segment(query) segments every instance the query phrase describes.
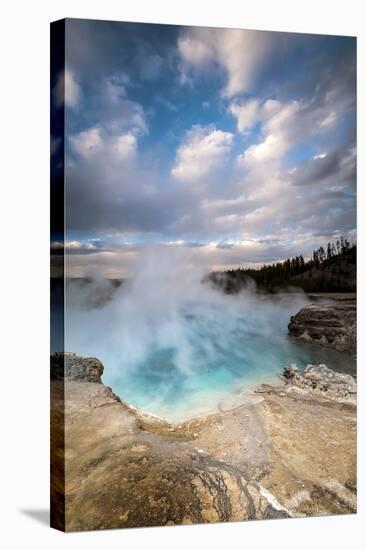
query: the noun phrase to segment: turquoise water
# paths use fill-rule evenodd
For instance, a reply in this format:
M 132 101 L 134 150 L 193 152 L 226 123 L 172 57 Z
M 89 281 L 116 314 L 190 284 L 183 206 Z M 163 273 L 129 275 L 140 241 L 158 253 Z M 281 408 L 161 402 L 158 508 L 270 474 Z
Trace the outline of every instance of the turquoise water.
M 103 382 L 124 400 L 148 412 L 176 421 L 223 407 L 242 392 L 257 387 L 260 383 L 274 381 L 288 363 L 295 363 L 301 368 L 310 363 L 315 364 L 324 363 L 336 370 L 354 373 L 355 364 L 350 357 L 325 348 L 297 343 L 287 337 L 287 327 L 290 317 L 307 303 L 306 297 L 298 294 L 273 297 L 264 297 L 249 292 L 234 296 L 227 296 L 193 281 L 187 281 L 169 272 L 169 277 L 159 276 L 156 283 L 150 279 L 134 280 L 132 285 L 123 285 L 115 291 L 111 299 L 98 299 L 105 294 L 104 283 L 86 285 L 72 284 L 67 288 L 65 348 L 69 351 L 73 351 L 82 356 L 97 356 L 104 364 Z
M 232 394 L 255 388 L 262 382 L 272 382 L 288 363 L 295 363 L 301 368 L 310 363 L 325 363 L 336 370 L 353 372 L 354 364 L 349 356 L 316 346 L 311 346 L 296 342 L 287 337 L 288 307 L 282 308 L 262 305 L 258 314 L 258 321 L 255 323 L 255 311 L 251 324 L 246 316 L 229 315 L 227 311 L 217 308 L 213 316 L 201 312 L 183 311 L 182 317 L 186 326 L 185 357 L 181 357 L 182 350 L 180 346 L 163 347 L 160 343 L 150 345 L 142 360 L 136 362 L 133 369 L 123 368 L 123 361 L 118 369 L 106 371 L 104 379 L 123 399 L 144 410 L 174 420 L 178 420 L 214 410 L 219 406 L 225 407 L 225 403 Z M 258 333 L 259 329 L 264 329 L 264 334 Z M 264 324 L 263 315 L 268 316 Z

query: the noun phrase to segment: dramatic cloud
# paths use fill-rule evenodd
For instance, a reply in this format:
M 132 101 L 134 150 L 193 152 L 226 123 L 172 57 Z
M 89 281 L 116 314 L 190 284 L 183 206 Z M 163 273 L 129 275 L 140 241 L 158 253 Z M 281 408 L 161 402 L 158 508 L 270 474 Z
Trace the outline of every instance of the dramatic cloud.
M 351 38 L 251 31 L 68 20 L 69 47 L 66 53 L 66 72 L 57 76 L 53 91 L 56 107 L 61 107 L 64 98 L 66 110 L 65 168 L 68 269 L 72 275 L 84 276 L 90 270 L 112 276 L 129 275 L 150 246 L 185 249 L 189 260 L 204 269 L 254 265 L 280 260 L 296 254 L 310 255 L 314 248 L 343 233 L 351 240 L 356 237 L 355 62 L 355 41 Z M 61 154 L 60 139 L 54 135 L 51 145 L 54 156 Z

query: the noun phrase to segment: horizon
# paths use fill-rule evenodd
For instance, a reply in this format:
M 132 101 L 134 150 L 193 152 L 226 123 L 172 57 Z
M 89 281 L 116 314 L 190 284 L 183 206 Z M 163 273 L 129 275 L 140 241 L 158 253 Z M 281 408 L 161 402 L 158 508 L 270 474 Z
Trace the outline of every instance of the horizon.
M 254 267 L 284 261 L 299 254 L 309 258 L 313 250 L 342 236 L 356 243 L 356 39 L 352 37 L 136 23 L 66 19 L 68 43 L 64 73 L 57 74 L 51 90 L 57 107 L 61 107 L 61 92 L 65 86 L 65 250 L 67 277 L 86 277 L 97 272 L 109 278 L 129 277 L 140 263 L 147 248 L 155 247 L 157 251 L 182 251 L 189 262 L 200 270 L 213 271 Z M 59 138 L 54 135 L 50 142 L 55 160 L 62 154 Z M 53 235 L 51 247 L 56 254 L 60 243 L 60 235 Z
M 252 269 L 256 271 L 260 271 L 264 267 L 272 267 L 279 263 L 283 263 L 301 256 L 306 263 L 312 260 L 313 255 L 304 256 L 300 253 L 295 256 L 282 259 L 271 263 L 258 265 L 253 263 L 249 264 L 245 264 L 245 263 L 234 266 L 233 268 L 229 266 L 227 269 L 220 271 L 223 273 L 229 272 L 235 270 L 245 270 Z M 93 280 L 93 276 L 66 276 L 66 280 L 71 279 L 81 279 L 85 280 L 88 279 Z M 133 274 L 128 275 L 130 276 L 120 277 L 105 277 L 105 279 L 110 280 L 122 281 L 123 280 L 128 280 Z M 357 241 L 353 242 L 348 242 L 350 249 L 357 247 Z M 206 275 L 213 273 L 220 273 L 220 272 L 213 269 L 212 269 L 205 274 Z M 51 278 L 62 278 L 63 276 L 55 275 L 51 275 Z M 340 255 L 338 251 L 333 257 L 336 257 Z M 329 242 L 331 245 L 336 243 Z M 318 250 L 313 250 L 314 253 Z M 325 249 L 323 246 L 324 251 L 325 253 Z

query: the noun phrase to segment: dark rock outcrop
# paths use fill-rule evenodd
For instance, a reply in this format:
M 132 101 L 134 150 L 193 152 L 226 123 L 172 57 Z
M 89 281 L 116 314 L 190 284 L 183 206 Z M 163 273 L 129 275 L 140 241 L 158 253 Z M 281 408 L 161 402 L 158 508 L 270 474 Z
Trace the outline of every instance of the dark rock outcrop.
M 62 380 L 66 379 L 76 381 L 101 383 L 101 378 L 104 368 L 101 362 L 96 358 L 86 358 L 78 357 L 76 353 L 68 352 L 56 352 L 51 358 L 51 380 Z
M 356 301 L 353 300 L 324 304 L 319 303 L 306 305 L 295 315 L 291 317 L 288 329 L 290 335 L 305 342 L 317 343 L 330 346 L 334 348 L 338 351 L 348 351 L 352 353 L 356 353 Z

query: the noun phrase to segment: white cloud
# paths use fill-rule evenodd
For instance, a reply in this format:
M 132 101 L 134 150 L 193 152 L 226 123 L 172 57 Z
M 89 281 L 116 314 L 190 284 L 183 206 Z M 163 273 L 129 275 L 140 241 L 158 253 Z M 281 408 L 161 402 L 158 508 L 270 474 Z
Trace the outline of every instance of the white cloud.
M 240 133 L 244 133 L 251 129 L 257 123 L 258 119 L 259 102 L 253 99 L 245 102 L 233 101 L 229 106 L 229 111 L 237 120 L 237 128 Z
M 238 163 L 241 164 L 250 165 L 276 160 L 282 157 L 283 154 L 287 151 L 288 145 L 283 135 L 276 135 L 270 134 L 260 143 L 249 147 L 243 154 L 238 156 Z
M 213 59 L 214 52 L 210 41 L 200 40 L 198 34 L 198 29 L 193 29 L 178 38 L 178 49 L 183 59 L 187 62 L 199 67 Z
M 252 145 L 236 158 L 239 165 L 251 168 L 258 166 L 263 167 L 265 163 L 276 161 L 280 161 L 292 146 L 296 145 L 302 132 L 305 134 L 308 123 L 306 116 L 303 116 L 302 105 L 297 101 L 292 101 L 282 104 L 278 101 L 268 100 L 259 107 L 255 108 L 258 119 L 262 124 L 262 141 L 256 144 Z M 305 128 L 303 123 L 306 122 Z
M 78 84 L 75 80 L 73 74 L 69 70 L 65 70 L 65 105 L 73 107 L 78 104 L 80 97 L 80 88 Z
M 218 198 L 210 199 L 203 199 L 201 203 L 202 208 L 205 209 L 210 210 L 210 212 L 230 212 L 239 207 L 244 207 L 248 199 L 243 195 L 232 199 L 222 198 L 216 199 Z
M 84 157 L 90 157 L 103 147 L 103 143 L 100 128 L 92 128 L 81 132 L 75 135 L 70 136 L 69 140 L 74 150 L 80 155 Z
M 118 161 L 133 159 L 137 152 L 137 141 L 136 137 L 131 131 L 117 136 L 102 135 L 102 130 L 98 126 L 81 132 L 78 134 L 70 136 L 69 140 L 72 147 L 75 152 L 82 157 L 87 159 L 98 155 L 108 155 Z
M 66 251 L 79 252 L 88 251 L 92 251 L 97 250 L 95 243 L 91 242 L 82 242 L 73 240 L 75 241 L 59 242 L 61 241 L 53 241 L 50 246 L 52 250 L 60 250 L 65 249 Z
M 259 142 L 251 145 L 241 154 L 237 156 L 237 164 L 247 170 L 260 172 L 262 179 L 268 174 L 267 179 L 280 168 L 281 162 L 289 151 L 302 143 L 313 141 L 324 131 L 332 131 L 332 126 L 335 122 L 334 111 L 329 112 L 328 106 L 320 105 L 314 108 L 310 103 L 297 100 L 282 102 L 270 99 L 261 104 L 255 103 L 253 99 L 251 102 L 241 103 L 234 100 L 229 107 L 231 113 L 237 117 L 238 130 L 244 132 L 256 123 L 261 123 L 261 137 Z M 323 160 L 328 154 L 322 152 L 313 158 Z M 286 172 L 291 175 L 291 169 Z
M 135 156 L 137 151 L 137 140 L 135 135 L 130 132 L 125 134 L 118 136 L 111 142 L 115 148 L 119 158 L 131 158 Z
M 268 99 L 262 104 L 261 109 L 261 117 L 263 121 L 269 120 L 270 118 L 274 116 L 280 111 L 283 106 L 280 101 L 273 99 Z
M 177 151 L 175 163 L 171 173 L 177 179 L 183 181 L 192 181 L 199 180 L 211 174 L 214 169 L 220 167 L 227 156 L 232 146 L 233 134 L 221 130 L 217 130 L 214 126 L 203 127 L 199 126 L 195 126 L 187 133 L 184 141 Z
M 81 90 L 79 85 L 74 78 L 73 74 L 70 70 L 66 69 L 65 71 L 59 74 L 54 90 L 54 97 L 57 108 L 64 104 L 69 107 L 75 107 L 79 102 L 81 95 Z
M 236 231 L 239 227 L 239 225 L 241 220 L 241 216 L 237 214 L 230 214 L 222 216 L 218 216 L 214 219 L 215 229 L 221 231 L 219 232 Z
M 87 104 L 90 100 L 90 95 L 86 96 L 85 106 L 93 115 L 94 125 L 104 129 L 110 133 L 116 134 L 126 132 L 133 132 L 136 136 L 148 134 L 148 126 L 145 112 L 141 104 L 129 98 L 126 91 L 126 78 L 122 73 L 97 82 L 92 105 Z M 82 120 L 83 125 L 86 120 Z
M 253 224 L 254 227 L 258 224 L 263 224 L 268 221 L 269 217 L 273 214 L 273 210 L 270 206 L 266 206 L 266 205 L 260 207 L 249 213 L 245 216 L 245 223 L 248 228 L 248 224 Z
M 88 251 L 97 249 L 95 243 L 91 242 L 84 242 L 84 243 L 77 241 L 67 241 L 65 244 L 65 249 L 68 250 L 73 250 L 77 251 L 82 250 L 88 250 Z
M 270 50 L 270 33 L 249 30 L 231 29 L 218 29 L 190 28 L 183 33 L 178 40 L 178 49 L 183 61 L 182 74 L 184 83 L 187 79 L 187 72 L 190 68 L 199 69 L 208 68 L 217 64 L 226 72 L 226 84 L 222 94 L 228 97 L 250 90 L 260 65 Z

